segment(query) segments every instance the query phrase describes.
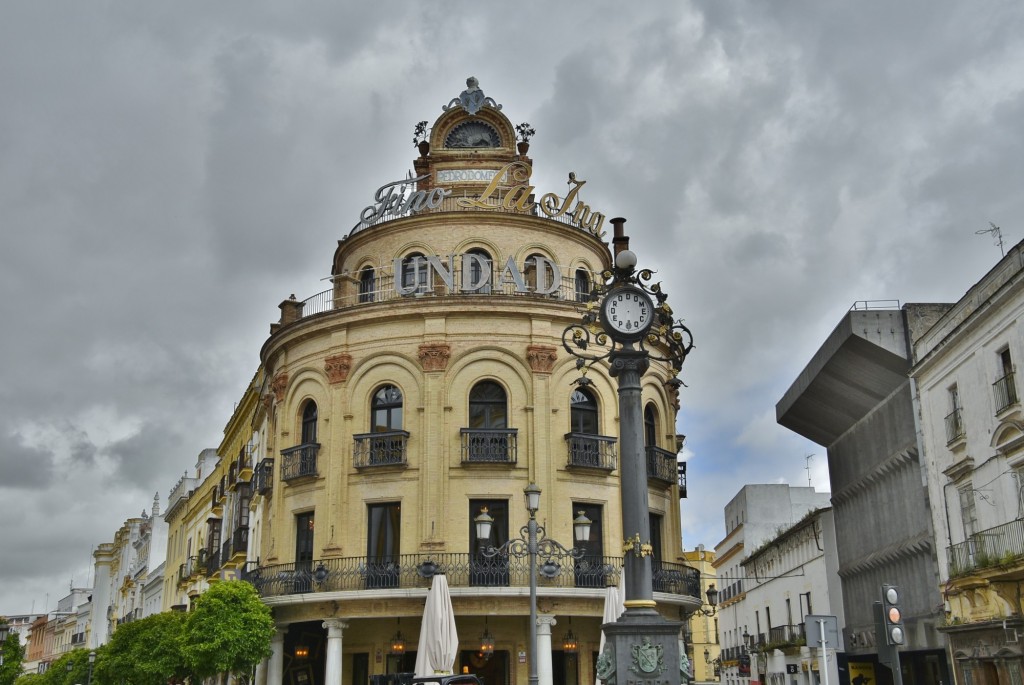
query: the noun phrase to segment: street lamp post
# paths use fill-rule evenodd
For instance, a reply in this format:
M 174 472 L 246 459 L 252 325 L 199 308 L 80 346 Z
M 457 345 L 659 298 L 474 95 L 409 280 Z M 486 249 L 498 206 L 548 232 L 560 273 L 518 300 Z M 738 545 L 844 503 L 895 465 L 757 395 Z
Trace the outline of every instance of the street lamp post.
M 637 257 L 628 247 L 628 240 L 623 231 L 625 218 L 611 219 L 614 229 L 614 269 L 601 274 L 606 283 L 597 285 L 580 323 L 567 326 L 562 335 L 563 348 L 577 359 L 576 366 L 585 372 L 576 384 L 591 385 L 585 370 L 600 363 L 608 363 L 608 374 L 617 380 L 619 405 L 621 496 L 624 566 L 626 574 L 625 611 L 615 623 L 604 626 L 608 646 L 598 659 L 599 678 L 608 681 L 614 672 L 617 682 L 653 679 L 679 682 L 681 665 L 677 637 L 681 622 L 668 622 L 658 614 L 653 596 L 652 554 L 644 447 L 641 379 L 653 360 L 667 362 L 676 374 L 693 346 L 691 331 L 674 318 L 659 284 L 648 285 L 653 273 L 647 269 L 636 271 Z M 667 382 L 671 392 L 677 391 L 681 382 L 674 378 Z
M 546 577 L 553 577 L 559 573 L 559 565 L 547 563 L 554 557 L 561 558 L 567 556 L 577 560 L 585 554 L 583 547 L 568 549 L 558 542 L 546 537 L 546 530 L 536 522 L 536 516 L 540 503 L 541 488 L 531 482 L 524 490 L 526 506 L 529 516 L 528 524 L 522 528 L 518 539 L 510 539 L 499 547 L 488 545 L 481 547 L 480 552 L 484 557 L 513 556 L 520 558 L 528 557 L 529 571 L 530 609 L 529 641 L 530 645 L 529 674 L 529 685 L 538 685 L 537 656 L 537 575 L 538 571 L 537 558 L 539 553 L 547 560 L 542 571 Z M 490 540 L 493 518 L 484 509 L 474 520 L 477 530 L 477 540 Z M 581 511 L 574 521 L 574 536 L 582 545 L 589 541 L 591 521 Z
M 96 651 L 90 651 L 88 655 L 88 666 L 87 685 L 91 685 L 91 680 L 93 668 L 96 658 Z

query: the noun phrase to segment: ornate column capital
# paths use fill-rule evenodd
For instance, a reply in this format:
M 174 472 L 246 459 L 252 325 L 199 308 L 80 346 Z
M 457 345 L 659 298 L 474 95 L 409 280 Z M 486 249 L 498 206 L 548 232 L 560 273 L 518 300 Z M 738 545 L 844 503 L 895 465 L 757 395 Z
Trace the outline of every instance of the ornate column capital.
M 538 614 L 537 619 L 537 623 L 538 635 L 545 634 L 550 635 L 552 627 L 558 624 L 555 616 L 550 614 Z
M 328 630 L 328 639 L 341 637 L 344 630 L 348 627 L 348 623 L 342 619 L 334 618 L 323 620 L 322 627 Z
M 527 348 L 526 357 L 531 368 L 534 373 L 550 373 L 557 358 L 557 348 L 553 346 L 541 345 L 529 345 Z
M 285 392 L 288 384 L 289 376 L 287 372 L 281 372 L 275 376 L 271 384 L 271 389 L 277 402 L 283 401 Z
M 345 353 L 326 357 L 324 365 L 324 370 L 327 375 L 329 383 L 334 384 L 346 381 L 350 373 L 352 361 L 352 355 Z
M 446 369 L 448 361 L 450 357 L 450 346 L 445 343 L 425 343 L 418 346 L 418 357 L 424 371 L 442 371 Z

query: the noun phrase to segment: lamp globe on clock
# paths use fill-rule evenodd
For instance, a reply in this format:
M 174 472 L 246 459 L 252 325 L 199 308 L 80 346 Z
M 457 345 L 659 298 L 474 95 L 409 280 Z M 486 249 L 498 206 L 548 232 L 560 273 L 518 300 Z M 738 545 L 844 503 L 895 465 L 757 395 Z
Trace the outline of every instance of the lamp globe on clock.
M 630 342 L 642 339 L 650 329 L 654 321 L 654 305 L 650 297 L 641 289 L 629 284 L 615 287 L 608 292 L 601 305 L 601 321 L 605 330 L 613 339 Z

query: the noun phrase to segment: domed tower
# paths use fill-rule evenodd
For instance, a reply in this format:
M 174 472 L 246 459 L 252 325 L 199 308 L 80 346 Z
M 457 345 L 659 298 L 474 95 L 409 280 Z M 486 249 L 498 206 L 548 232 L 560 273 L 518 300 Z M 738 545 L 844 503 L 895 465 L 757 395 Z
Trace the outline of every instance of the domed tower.
M 529 562 L 501 546 L 517 539 L 530 516 L 523 501 L 524 490 L 541 491 L 535 518 L 549 538 L 578 551 L 573 557 L 554 547 L 538 559 L 541 573 L 535 589 L 541 682 L 592 683 L 607 588 L 618 582 L 623 556 L 615 383 L 601 367 L 589 374 L 590 384 L 577 386 L 576 360 L 562 349 L 562 333 L 592 302 L 594 284 L 613 266 L 603 216 L 584 201 L 584 182 L 569 172 L 567 186 L 551 193 L 533 188 L 528 123 L 515 126 L 472 77 L 431 126 L 416 126 L 420 153 L 409 174 L 379 186 L 333 254 L 331 289 L 305 300 L 288 299 L 260 354 L 268 382 L 262 431 L 268 456 L 258 468 L 251 542 L 260 559 L 247 575 L 273 610 L 280 631 L 264 682 L 365 682 L 369 676 L 413 671 L 426 595 L 436 574 L 445 575 L 460 639 L 453 670 L 484 675 L 487 685 L 527 683 L 531 608 Z M 655 593 L 659 611 L 673 619 L 699 605 L 696 572 L 682 564 L 676 455 L 674 369 L 656 362 L 643 378 L 643 403 Z M 573 525 L 589 519 L 589 534 Z M 490 520 L 485 539 L 477 522 Z

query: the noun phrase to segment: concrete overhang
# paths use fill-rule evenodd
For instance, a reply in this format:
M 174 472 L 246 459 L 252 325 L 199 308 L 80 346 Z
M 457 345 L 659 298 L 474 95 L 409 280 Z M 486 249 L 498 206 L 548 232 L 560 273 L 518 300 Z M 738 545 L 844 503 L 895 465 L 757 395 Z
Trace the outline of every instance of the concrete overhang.
M 908 367 L 904 319 L 900 310 L 857 310 L 848 312 L 776 405 L 777 423 L 823 446 L 829 446 L 907 380 Z

